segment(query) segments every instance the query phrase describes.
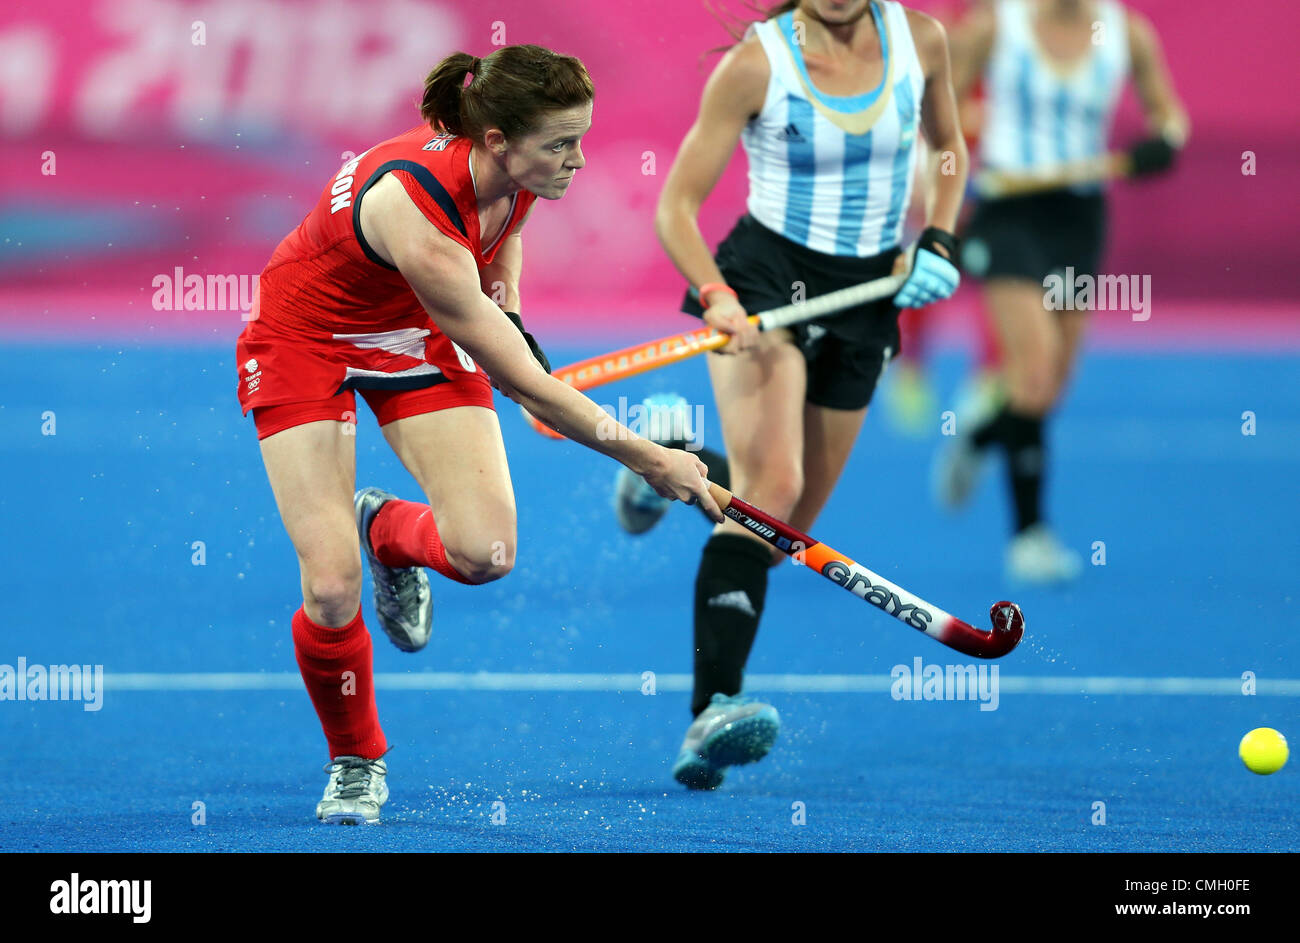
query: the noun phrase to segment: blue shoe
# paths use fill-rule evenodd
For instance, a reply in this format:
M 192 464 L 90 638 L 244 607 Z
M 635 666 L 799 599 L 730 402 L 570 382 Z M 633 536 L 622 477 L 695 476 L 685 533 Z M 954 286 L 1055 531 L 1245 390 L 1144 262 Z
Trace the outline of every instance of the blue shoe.
M 672 500 L 660 496 L 640 476 L 623 466 L 616 477 L 614 503 L 617 518 L 621 527 L 630 534 L 642 534 L 654 527 L 667 511 Z M 689 404 L 683 396 L 671 393 L 660 393 L 646 398 L 641 405 L 645 421 L 636 420 L 633 424 L 642 426 L 631 430 L 657 443 L 691 441 Z
M 660 496 L 639 476 L 626 467 L 620 467 L 616 478 L 614 506 L 619 524 L 629 534 L 638 535 L 646 532 L 655 526 L 668 510 L 671 500 Z
M 673 769 L 674 779 L 691 789 L 710 790 L 718 788 L 724 779 L 726 767 L 760 761 L 771 749 L 780 731 L 780 719 L 775 707 L 742 695 L 728 696 L 718 693 L 713 695 L 710 704 L 689 727 Z

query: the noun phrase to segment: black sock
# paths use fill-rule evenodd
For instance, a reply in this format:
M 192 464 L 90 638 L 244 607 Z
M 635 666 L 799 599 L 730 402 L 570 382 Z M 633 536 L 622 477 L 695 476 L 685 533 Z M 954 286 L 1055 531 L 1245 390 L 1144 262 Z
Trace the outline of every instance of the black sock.
M 714 534 L 705 545 L 695 586 L 694 635 L 694 689 L 691 706 L 693 715 L 697 715 L 705 709 L 714 693 L 737 695 L 742 689 L 743 670 L 754 640 L 764 605 L 771 551 L 753 539 L 736 534 Z
M 1007 456 L 1009 485 L 1015 512 L 1017 533 L 1041 520 L 1041 497 L 1045 458 L 1042 433 L 1043 417 L 1017 413 L 1007 404 L 996 414 L 977 427 L 970 437 L 976 450 L 982 450 L 995 443 L 1003 448 Z
M 1043 444 L 1043 418 L 1006 411 L 1003 422 L 1003 445 L 1006 451 L 1010 484 L 1015 511 L 1017 534 L 1041 520 L 1041 496 L 1045 462 L 1045 450 Z
M 1001 410 L 985 420 L 972 431 L 971 441 L 977 451 L 981 451 L 992 444 L 1003 440 L 1005 420 L 1008 408 L 1004 406 Z

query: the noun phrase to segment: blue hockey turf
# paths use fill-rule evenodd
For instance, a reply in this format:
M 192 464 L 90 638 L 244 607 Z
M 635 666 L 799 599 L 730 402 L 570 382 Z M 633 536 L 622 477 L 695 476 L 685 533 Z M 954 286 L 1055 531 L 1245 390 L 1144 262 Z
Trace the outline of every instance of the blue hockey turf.
M 1300 732 L 1296 576 L 1300 555 L 1300 359 L 1293 353 L 1090 353 L 1051 438 L 1050 519 L 1090 564 L 1075 587 L 1054 591 L 1007 586 L 1001 569 L 1009 503 L 993 468 L 968 514 L 952 518 L 935 509 L 929 493 L 929 460 L 943 438 L 903 439 L 873 412 L 842 482 L 812 534 L 931 601 L 982 627 L 994 599 L 1015 598 L 1027 616 L 1026 641 L 999 664 L 998 702 L 896 699 L 889 685 L 894 668 L 971 662 L 790 564 L 775 571 L 750 670 L 773 687 L 751 687 L 781 710 L 784 730 L 765 761 L 732 771 L 719 793 L 687 794 L 668 773 L 688 720 L 692 581 L 707 528 L 695 509 L 675 507 L 651 535 L 632 538 L 617 529 L 611 507 L 613 461 L 529 432 L 512 403 L 498 400 L 519 506 L 519 563 L 506 580 L 475 588 L 435 578 L 435 637 L 424 653 L 401 654 L 379 633 L 366 587 L 393 794 L 378 828 L 325 828 L 313 819 L 328 757 L 316 718 L 297 678 L 288 622 L 300 599 L 294 554 L 277 516 L 251 423 L 237 414 L 233 350 L 103 344 L 10 347 L 0 394 L 4 598 L 11 603 L 0 664 L 102 665 L 108 678 L 100 711 L 72 701 L 0 701 L 0 729 L 12 767 L 0 809 L 0 851 L 530 850 L 1300 851 L 1296 761 L 1269 778 L 1250 774 L 1236 757 L 1238 739 L 1254 726 Z M 672 389 L 705 406 L 704 442 L 721 447 L 703 364 L 697 361 L 594 392 L 601 403 Z M 420 497 L 365 410 L 357 435 L 359 481 Z M 962 361 L 945 355 L 934 366 L 943 405 L 960 379 Z M 549 350 L 557 364 L 590 350 Z

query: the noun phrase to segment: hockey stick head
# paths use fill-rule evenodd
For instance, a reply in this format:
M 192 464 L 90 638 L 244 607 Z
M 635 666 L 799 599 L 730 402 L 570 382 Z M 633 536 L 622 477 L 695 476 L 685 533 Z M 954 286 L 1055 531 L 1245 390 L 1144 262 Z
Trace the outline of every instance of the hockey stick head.
M 1013 602 L 1003 600 L 993 604 L 990 609 L 990 616 L 993 631 L 992 635 L 999 643 L 996 647 L 1004 649 L 998 654 L 1004 654 L 1012 650 L 1019 642 L 1023 635 L 1025 624 L 1024 616 L 1019 606 Z
M 999 658 L 1007 654 L 1017 646 L 1023 636 L 1025 621 L 1020 608 L 1014 602 L 1000 601 L 990 607 L 991 631 L 980 630 L 961 620 L 950 616 L 948 621 L 940 631 L 926 632 L 949 647 L 975 657 L 989 659 Z

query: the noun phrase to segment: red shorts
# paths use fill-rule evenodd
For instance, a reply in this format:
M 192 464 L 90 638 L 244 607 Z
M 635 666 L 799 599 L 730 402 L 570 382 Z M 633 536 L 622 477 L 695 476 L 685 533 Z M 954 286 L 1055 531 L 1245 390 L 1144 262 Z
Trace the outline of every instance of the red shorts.
M 490 380 L 469 356 L 438 330 L 424 313 L 378 325 L 368 334 L 331 334 L 278 324 L 263 307 L 262 316 L 249 323 L 237 341 L 238 396 L 243 413 L 252 410 L 259 440 L 297 425 L 323 420 L 356 422 L 355 390 L 361 392 L 381 426 L 402 418 L 464 405 L 494 407 Z

